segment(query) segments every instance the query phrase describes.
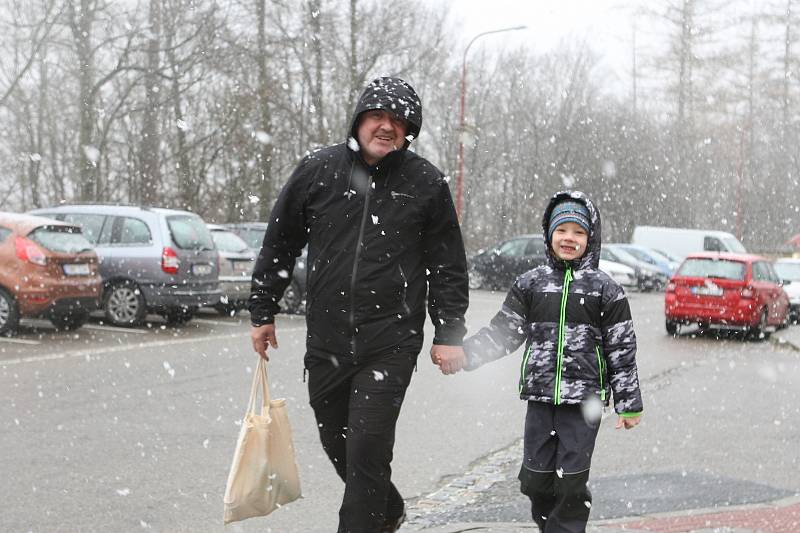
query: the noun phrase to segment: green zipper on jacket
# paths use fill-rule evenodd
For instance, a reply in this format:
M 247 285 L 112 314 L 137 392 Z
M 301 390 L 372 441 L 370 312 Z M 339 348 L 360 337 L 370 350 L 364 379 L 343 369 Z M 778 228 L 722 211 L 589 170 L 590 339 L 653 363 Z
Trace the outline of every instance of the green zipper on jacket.
M 556 368 L 556 378 L 554 396 L 554 403 L 558 406 L 561 402 L 561 381 L 562 373 L 565 329 L 567 297 L 568 295 L 570 282 L 572 281 L 572 269 L 568 266 L 565 272 L 560 311 Z
M 601 355 L 599 346 L 596 345 L 595 348 L 598 364 L 599 377 L 600 389 L 600 397 L 601 401 L 605 402 L 606 398 L 606 394 L 604 380 L 605 366 Z
M 525 372 L 532 348 L 532 342 L 523 358 L 520 371 L 519 393 L 522 394 L 524 387 L 524 382 Z

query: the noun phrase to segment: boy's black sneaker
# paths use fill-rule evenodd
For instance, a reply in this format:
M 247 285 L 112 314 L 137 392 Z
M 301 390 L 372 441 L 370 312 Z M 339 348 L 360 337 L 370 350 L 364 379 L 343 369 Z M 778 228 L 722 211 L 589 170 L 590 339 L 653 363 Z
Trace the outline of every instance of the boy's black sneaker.
M 395 533 L 401 526 L 401 524 L 405 522 L 406 518 L 406 513 L 404 508 L 402 514 L 398 517 L 386 517 L 381 528 L 379 533 Z

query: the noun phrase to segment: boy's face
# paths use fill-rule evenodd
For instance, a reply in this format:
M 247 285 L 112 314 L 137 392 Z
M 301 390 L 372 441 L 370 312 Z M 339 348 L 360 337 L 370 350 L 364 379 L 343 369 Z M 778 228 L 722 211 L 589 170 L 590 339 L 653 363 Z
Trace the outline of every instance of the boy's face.
M 555 254 L 560 260 L 569 261 L 579 258 L 586 252 L 588 241 L 588 234 L 584 228 L 575 222 L 564 222 L 556 227 L 553 233 L 551 245 Z

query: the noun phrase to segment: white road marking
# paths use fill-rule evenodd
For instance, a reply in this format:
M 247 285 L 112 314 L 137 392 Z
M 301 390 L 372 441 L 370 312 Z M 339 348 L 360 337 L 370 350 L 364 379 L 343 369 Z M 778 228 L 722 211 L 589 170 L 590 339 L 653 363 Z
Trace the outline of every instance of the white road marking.
M 129 328 L 110 326 L 101 325 L 95 324 L 86 324 L 82 326 L 82 329 L 116 332 L 127 333 L 142 334 L 146 334 L 150 332 L 145 329 Z
M 0 337 L 0 342 L 4 342 L 20 344 L 37 345 L 41 344 L 41 341 L 32 340 L 24 339 L 19 339 L 4 337 Z
M 239 327 L 243 325 L 249 325 L 249 321 L 247 322 L 241 321 L 243 322 L 228 322 L 215 320 L 194 318 L 192 321 L 193 322 L 204 324 L 225 326 L 234 327 Z
M 224 339 L 245 338 L 245 334 L 240 332 L 231 334 L 203 336 L 183 339 L 174 339 L 161 341 L 133 343 L 126 345 L 105 347 L 78 351 L 44 355 L 25 357 L 0 361 L 0 367 L 8 366 L 17 364 L 74 358 L 82 358 L 131 351 L 141 349 L 151 349 L 155 348 Z M 294 331 L 302 331 L 306 329 L 305 327 L 280 328 L 280 333 Z

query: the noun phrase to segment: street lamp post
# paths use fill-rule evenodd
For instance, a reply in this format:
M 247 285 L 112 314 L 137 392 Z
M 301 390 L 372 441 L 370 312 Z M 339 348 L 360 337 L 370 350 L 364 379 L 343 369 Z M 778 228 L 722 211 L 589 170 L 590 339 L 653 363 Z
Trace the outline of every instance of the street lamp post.
M 468 52 L 473 43 L 479 38 L 486 35 L 503 32 L 526 29 L 527 25 L 518 26 L 488 31 L 480 33 L 473 37 L 466 47 L 463 54 L 460 93 L 460 112 L 459 135 L 458 165 L 456 181 L 456 209 L 459 220 L 462 216 L 463 192 L 463 177 L 464 155 L 463 137 L 465 132 L 465 106 L 466 84 L 466 60 Z

